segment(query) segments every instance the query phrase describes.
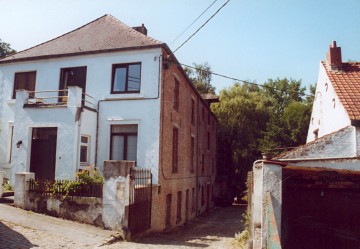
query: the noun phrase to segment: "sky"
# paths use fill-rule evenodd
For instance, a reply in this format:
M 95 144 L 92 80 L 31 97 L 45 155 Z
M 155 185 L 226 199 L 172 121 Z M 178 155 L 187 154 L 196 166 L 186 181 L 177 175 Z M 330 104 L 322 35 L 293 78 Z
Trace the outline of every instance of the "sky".
M 174 54 L 181 63 L 189 65 L 207 62 L 214 72 L 234 78 L 263 84 L 267 79 L 285 78 L 302 80 L 302 84 L 307 87 L 317 81 L 319 62 L 325 59 L 326 53 L 332 41 L 337 41 L 337 45 L 341 47 L 343 61 L 360 61 L 360 0 L 234 0 L 230 0 L 201 30 Z M 11 44 L 12 48 L 20 51 L 64 34 L 106 14 L 110 14 L 129 26 L 139 26 L 143 23 L 148 30 L 148 35 L 167 44 L 173 52 L 218 10 L 228 0 L 60 0 L 0 0 L 0 39 Z M 233 85 L 234 81 L 213 75 L 212 83 L 218 92 Z M 215 2 L 184 34 L 174 41 L 203 11 Z

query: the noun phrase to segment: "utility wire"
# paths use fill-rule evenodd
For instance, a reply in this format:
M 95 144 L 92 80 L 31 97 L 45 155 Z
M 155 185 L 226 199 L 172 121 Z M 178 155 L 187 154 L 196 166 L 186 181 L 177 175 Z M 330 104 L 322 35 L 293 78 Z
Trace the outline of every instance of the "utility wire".
M 170 44 L 172 44 L 182 35 L 198 20 L 210 7 L 212 7 L 213 4 L 219 0 L 216 0 L 212 2 L 198 17 L 187 27 L 186 27 L 184 31 L 182 31 L 182 33 L 177 36 Z
M 278 91 L 280 90 L 269 86 L 267 86 L 260 84 L 243 80 L 232 77 L 217 73 L 207 70 L 205 70 L 191 66 L 182 63 L 178 63 L 182 66 L 184 66 L 193 69 L 208 73 L 214 75 L 225 78 L 236 81 L 248 84 L 253 85 L 264 88 L 272 89 L 276 91 Z M 305 94 L 304 92 L 304 96 L 310 97 L 313 95 Z
M 214 16 L 218 14 L 220 10 L 228 4 L 230 0 L 226 0 L 228 1 L 224 3 L 210 18 L 206 20 L 206 22 L 202 25 L 187 39 L 176 49 L 175 49 L 173 53 L 176 53 L 177 49 L 178 50 L 184 45 L 196 34 L 211 20 Z

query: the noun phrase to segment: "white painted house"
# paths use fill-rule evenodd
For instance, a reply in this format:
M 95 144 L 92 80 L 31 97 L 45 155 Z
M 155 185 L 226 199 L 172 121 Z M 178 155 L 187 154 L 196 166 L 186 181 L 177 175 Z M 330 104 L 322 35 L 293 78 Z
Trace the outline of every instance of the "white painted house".
M 74 179 L 76 171 L 93 165 L 102 171 L 106 160 L 119 160 L 136 161 L 136 167 L 151 169 L 153 186 L 159 188 L 153 191 L 152 228 L 160 230 L 173 226 L 177 226 L 213 207 L 213 193 L 216 171 L 216 138 L 217 120 L 209 108 L 213 100 L 203 99 L 193 85 L 167 45 L 148 36 L 144 25 L 133 28 L 127 26 L 110 15 L 105 15 L 79 28 L 54 39 L 17 53 L 0 59 L 0 168 L 14 185 L 15 172 L 34 172 L 36 178 L 49 179 Z
M 25 171 L 33 171 L 47 178 L 72 179 L 76 170 L 109 159 L 118 159 L 137 160 L 137 165 L 145 165 L 151 168 L 156 177 L 158 168 L 160 99 L 159 94 L 161 58 L 162 54 L 161 43 L 123 24 L 111 16 L 107 15 L 78 29 L 45 43 L 0 60 L 1 110 L 0 115 L 0 158 L 1 166 L 13 182 L 14 172 Z M 124 155 L 112 153 L 111 146 L 115 151 L 117 146 L 123 146 Z M 39 170 L 31 165 L 39 165 L 40 160 L 43 168 L 48 168 L 48 171 Z M 137 136 L 141 137 L 141 143 L 137 143 Z M 32 151 L 38 151 L 39 155 L 31 154 Z M 59 101 L 65 95 L 63 104 Z M 102 168 L 102 164 L 98 163 L 97 167 Z M 17 91 L 24 88 L 29 91 Z M 53 107 L 46 103 L 54 103 Z M 31 147 L 38 146 L 36 150 Z M 115 125 L 127 125 L 121 127 Z M 54 97 L 48 99 L 43 97 Z
M 334 40 L 330 47 L 325 60 L 321 62 L 313 107 L 306 144 L 288 152 L 284 153 L 273 159 L 260 160 L 254 163 L 253 171 L 254 188 L 252 194 L 252 230 L 254 235 L 258 234 L 258 240 L 254 240 L 254 248 L 265 248 L 272 235 L 267 222 L 270 195 L 273 205 L 274 214 L 278 230 L 276 236 L 280 237 L 282 248 L 355 248 L 360 246 L 360 227 L 358 221 L 360 217 L 359 207 L 360 201 L 360 90 L 360 62 L 343 62 L 341 56 L 341 49 Z

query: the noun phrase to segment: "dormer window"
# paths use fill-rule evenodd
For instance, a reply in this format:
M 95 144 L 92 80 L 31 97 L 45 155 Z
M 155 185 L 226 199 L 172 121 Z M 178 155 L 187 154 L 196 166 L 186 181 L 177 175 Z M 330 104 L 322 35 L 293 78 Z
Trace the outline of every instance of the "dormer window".
M 140 93 L 141 77 L 141 63 L 133 63 L 129 64 L 114 64 L 112 70 L 112 86 L 111 93 Z

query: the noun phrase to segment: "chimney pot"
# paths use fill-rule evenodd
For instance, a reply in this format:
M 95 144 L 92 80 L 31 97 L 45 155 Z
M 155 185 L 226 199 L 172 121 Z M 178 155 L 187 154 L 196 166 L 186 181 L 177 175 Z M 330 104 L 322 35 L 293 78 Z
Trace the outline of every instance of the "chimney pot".
M 141 33 L 142 33 L 142 34 L 147 36 L 147 29 L 143 23 L 141 26 L 133 27 L 133 29 Z

